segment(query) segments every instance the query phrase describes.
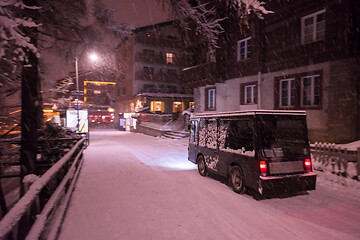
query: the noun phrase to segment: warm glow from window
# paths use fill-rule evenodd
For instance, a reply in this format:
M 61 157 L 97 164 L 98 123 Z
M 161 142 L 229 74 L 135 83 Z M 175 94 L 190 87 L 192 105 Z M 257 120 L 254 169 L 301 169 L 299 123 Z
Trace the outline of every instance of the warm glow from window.
M 182 112 L 184 108 L 184 106 L 183 102 L 173 102 L 173 112 Z
M 165 112 L 165 102 L 159 101 L 151 101 L 150 108 L 151 111 L 158 112 Z
M 166 63 L 169 64 L 174 64 L 175 62 L 175 54 L 173 53 L 166 53 Z
M 86 85 L 88 83 L 99 85 L 116 85 L 116 83 L 114 82 L 105 82 L 99 81 L 101 82 L 97 81 L 84 81 L 84 85 Z
M 194 109 L 194 102 L 189 102 L 189 107 L 190 109 Z

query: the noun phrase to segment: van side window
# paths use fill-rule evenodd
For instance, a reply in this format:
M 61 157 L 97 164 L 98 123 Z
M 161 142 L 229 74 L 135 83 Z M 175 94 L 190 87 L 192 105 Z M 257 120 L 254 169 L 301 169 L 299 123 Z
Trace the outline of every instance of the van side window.
M 224 121 L 225 120 L 220 120 L 219 125 L 219 149 L 222 150 L 225 148 L 225 142 L 227 134 L 227 132 L 230 122 L 226 120 Z
M 190 134 L 190 142 L 194 142 L 195 144 L 198 140 L 198 125 L 199 121 L 191 121 Z
M 206 147 L 213 149 L 216 149 L 217 147 L 217 121 L 215 120 L 207 120 L 206 123 L 206 129 L 207 127 L 206 136 Z
M 199 145 L 203 147 L 205 147 L 206 134 L 205 119 L 200 119 L 199 126 L 198 125 L 199 137 Z
M 225 143 L 225 148 L 227 148 L 235 150 L 242 149 L 245 151 L 252 151 L 254 150 L 253 141 L 253 136 L 254 132 L 252 124 L 250 120 L 230 120 L 226 138 Z

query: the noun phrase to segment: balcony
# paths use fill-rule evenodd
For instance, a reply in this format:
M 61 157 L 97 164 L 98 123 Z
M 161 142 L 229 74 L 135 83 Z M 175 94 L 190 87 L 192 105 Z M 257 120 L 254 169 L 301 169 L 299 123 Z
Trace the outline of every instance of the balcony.
M 139 36 L 135 36 L 135 42 L 138 43 L 146 44 L 156 46 L 158 46 L 170 48 L 180 48 L 181 46 L 181 44 L 179 40 L 175 40 L 158 38 L 153 37 L 143 36 L 137 35 Z
M 179 74 L 175 73 L 160 73 L 162 72 L 155 73 L 151 73 L 144 71 L 137 71 L 135 74 L 135 79 L 138 80 L 145 80 L 161 82 L 177 82 L 181 79 L 180 78 Z
M 186 83 L 193 85 L 193 84 L 202 83 L 206 83 L 210 84 L 215 83 L 218 78 L 218 73 L 216 65 L 216 63 L 213 62 L 194 66 L 186 68 L 184 68 L 182 72 L 183 76 L 183 81 Z
M 137 62 L 141 62 L 157 64 L 166 64 L 166 60 L 165 57 L 158 56 L 152 55 L 141 53 L 137 53 L 135 57 L 135 61 Z
M 171 64 L 166 62 L 166 57 L 164 56 L 160 56 L 160 54 L 157 54 L 151 55 L 141 52 L 140 52 L 135 55 L 135 61 L 138 62 L 148 63 L 160 65 L 175 66 L 184 66 L 185 62 L 185 61 L 183 58 L 176 56 L 173 60 L 174 63 Z

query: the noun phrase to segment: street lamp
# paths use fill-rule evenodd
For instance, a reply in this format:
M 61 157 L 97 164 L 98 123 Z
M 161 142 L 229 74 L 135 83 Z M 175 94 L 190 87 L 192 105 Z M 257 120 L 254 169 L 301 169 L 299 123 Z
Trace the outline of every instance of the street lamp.
M 90 60 L 94 62 L 97 62 L 99 58 L 97 54 L 95 53 L 91 53 L 89 56 Z
M 79 58 L 75 57 L 75 65 L 76 81 L 76 103 L 75 108 L 77 111 L 77 132 L 79 132 L 80 128 L 80 124 L 79 107 L 80 107 L 79 104 L 79 91 L 78 74 L 78 59 Z
M 79 83 L 78 68 L 78 64 L 79 60 L 76 56 L 75 59 L 75 65 L 76 83 L 76 103 L 75 108 L 77 111 L 77 132 L 80 132 L 80 119 L 79 112 L 80 108 L 79 101 Z M 97 62 L 99 58 L 97 54 L 95 53 L 91 53 L 89 56 L 90 60 L 93 62 Z

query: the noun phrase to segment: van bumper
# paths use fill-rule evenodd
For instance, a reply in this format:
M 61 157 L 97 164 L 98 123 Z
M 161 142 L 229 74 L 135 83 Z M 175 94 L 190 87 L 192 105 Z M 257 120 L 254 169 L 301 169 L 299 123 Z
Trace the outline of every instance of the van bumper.
M 310 172 L 310 173 L 290 175 L 274 176 L 270 176 L 266 177 L 260 176 L 259 182 L 259 186 L 258 190 L 260 194 L 265 194 L 263 195 L 274 193 L 280 193 L 295 192 L 311 190 L 315 190 L 316 184 L 316 177 L 317 177 L 316 173 Z

